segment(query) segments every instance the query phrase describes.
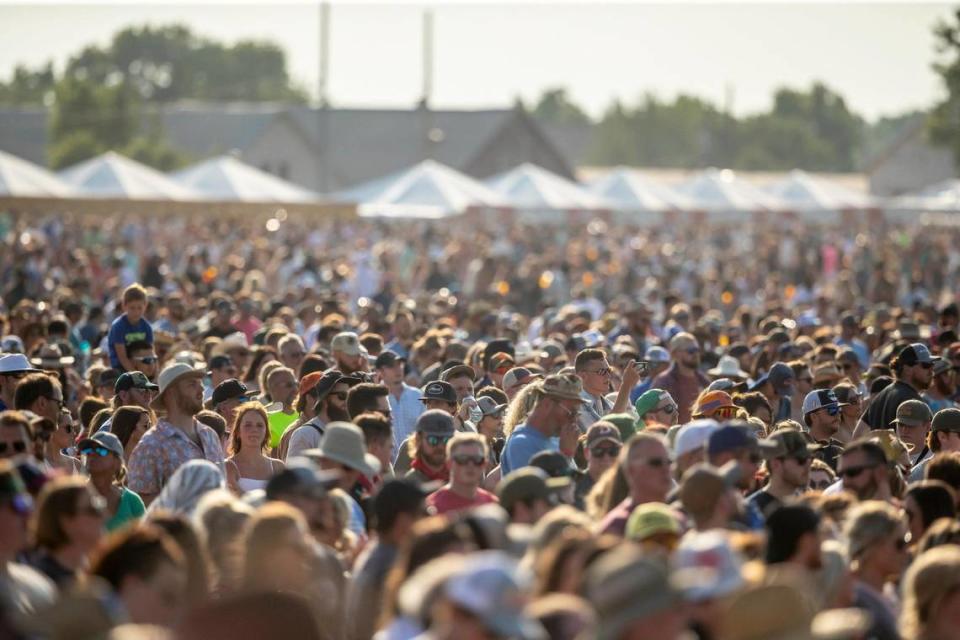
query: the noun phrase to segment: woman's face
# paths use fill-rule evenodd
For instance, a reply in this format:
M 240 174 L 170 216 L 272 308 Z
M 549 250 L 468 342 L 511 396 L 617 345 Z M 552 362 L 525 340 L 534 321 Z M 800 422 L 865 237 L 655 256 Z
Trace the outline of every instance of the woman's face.
M 239 436 L 242 448 L 257 451 L 261 450 L 267 431 L 267 426 L 261 415 L 254 411 L 247 411 L 242 417 L 239 426 L 240 431 Z
M 91 453 L 84 456 L 85 465 L 89 473 L 97 476 L 106 475 L 111 478 L 115 477 L 120 468 L 121 462 L 119 458 L 112 452 L 108 452 L 107 456 L 101 456 L 97 453 Z
M 485 416 L 478 425 L 478 432 L 485 437 L 488 441 L 502 433 L 503 421 L 502 412 L 500 415 L 492 416 Z
M 78 498 L 72 515 L 66 516 L 63 521 L 64 530 L 72 543 L 77 545 L 86 550 L 91 550 L 96 546 L 103 534 L 105 518 L 105 503 L 102 497 L 93 495 L 90 491 L 84 490 Z
M 137 445 L 142 437 L 149 428 L 149 418 L 147 414 L 143 413 L 136 424 L 132 432 L 127 446 L 130 450 Z
M 905 499 L 903 505 L 904 513 L 907 519 L 907 527 L 911 537 L 911 542 L 915 543 L 919 541 L 924 532 L 924 528 L 921 509 L 912 496 L 908 495 Z
M 64 410 L 61 414 L 57 430 L 52 435 L 52 441 L 56 448 L 61 449 L 67 448 L 73 443 L 75 435 L 75 426 L 71 414 Z

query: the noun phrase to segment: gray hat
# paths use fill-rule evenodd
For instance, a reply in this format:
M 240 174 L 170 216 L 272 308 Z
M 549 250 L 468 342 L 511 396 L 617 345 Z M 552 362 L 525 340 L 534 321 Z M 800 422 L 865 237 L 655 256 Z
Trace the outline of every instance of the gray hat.
M 447 435 L 452 436 L 456 430 L 453 418 L 450 414 L 442 410 L 436 409 L 424 411 L 418 418 L 415 425 L 415 431 L 421 433 L 428 435 Z
M 508 405 L 506 404 L 497 404 L 495 400 L 488 396 L 482 396 L 476 399 L 483 416 L 496 416 L 501 415 Z
M 372 477 L 379 473 L 381 466 L 379 459 L 366 452 L 365 438 L 362 430 L 352 423 L 335 421 L 326 426 L 326 430 L 317 449 L 313 450 L 317 456 L 340 463 L 347 467 L 359 471 L 368 477 Z
M 585 578 L 585 594 L 597 613 L 598 624 L 594 636 L 597 640 L 615 640 L 636 620 L 667 610 L 681 604 L 680 591 L 673 586 L 666 565 L 657 559 L 648 557 L 638 548 L 621 546 L 604 554 L 588 568 Z
M 933 420 L 933 414 L 929 406 L 921 400 L 908 400 L 897 406 L 896 418 L 891 422 L 894 424 L 902 424 L 911 427 L 920 426 Z
M 336 352 L 341 352 L 351 356 L 359 355 L 362 352 L 357 334 L 353 332 L 342 332 L 335 335 L 331 342 L 331 351 Z
M 588 402 L 581 397 L 582 389 L 582 383 L 579 377 L 574 374 L 571 373 L 567 374 L 554 374 L 546 376 L 540 384 L 540 389 L 543 394 L 548 396 L 571 400 L 576 400 L 584 403 Z
M 931 428 L 933 431 L 952 432 L 960 432 L 960 409 L 952 408 L 947 408 L 939 411 L 934 415 Z
M 124 457 L 124 448 L 117 436 L 109 431 L 98 431 L 91 436 L 80 441 L 77 446 L 77 450 L 81 452 L 88 447 L 102 447 L 115 454 L 122 461 Z

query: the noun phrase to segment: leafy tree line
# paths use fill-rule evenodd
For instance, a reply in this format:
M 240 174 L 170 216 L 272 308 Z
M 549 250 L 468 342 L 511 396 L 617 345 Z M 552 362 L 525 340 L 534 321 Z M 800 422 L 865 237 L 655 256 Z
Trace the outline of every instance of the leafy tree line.
M 51 63 L 37 69 L 17 67 L 9 81 L 0 84 L 0 104 L 11 106 L 47 106 L 51 108 L 49 161 L 53 168 L 62 168 L 109 150 L 115 150 L 163 170 L 175 169 L 189 161 L 165 143 L 158 119 L 151 116 L 151 106 L 186 99 L 217 101 L 277 101 L 302 104 L 307 98 L 306 92 L 292 83 L 286 68 L 285 54 L 277 44 L 251 41 L 227 45 L 194 34 L 185 26 L 171 26 L 129 28 L 117 33 L 107 47 L 89 46 L 69 59 L 61 73 L 55 73 Z

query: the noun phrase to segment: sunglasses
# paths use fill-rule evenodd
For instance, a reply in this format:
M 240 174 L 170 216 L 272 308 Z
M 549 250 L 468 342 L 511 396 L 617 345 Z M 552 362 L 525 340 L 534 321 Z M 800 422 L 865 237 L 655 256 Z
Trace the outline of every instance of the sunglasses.
M 721 419 L 729 419 L 735 417 L 739 409 L 738 407 L 721 407 L 713 412 L 713 417 Z
M 0 454 L 4 454 L 10 449 L 16 453 L 24 453 L 27 449 L 27 442 L 20 440 L 12 443 L 0 442 Z
M 110 452 L 107 448 L 103 447 L 86 447 L 80 450 L 81 455 L 97 455 L 101 457 L 106 457 Z
M 673 404 L 668 404 L 654 408 L 654 412 L 662 412 L 668 415 L 672 415 L 673 413 L 677 411 L 677 406 Z
M 602 368 L 595 370 L 589 371 L 584 371 L 584 373 L 589 373 L 596 374 L 602 376 L 607 376 L 611 374 L 611 368 Z
M 865 471 L 876 467 L 876 464 L 872 464 L 868 465 L 854 466 L 837 471 L 838 475 L 842 478 L 855 478 Z
M 456 464 L 466 466 L 464 465 L 482 466 L 485 462 L 483 455 L 476 455 L 458 454 L 451 457 Z
M 427 444 L 432 447 L 436 447 L 442 445 L 446 445 L 452 438 L 452 436 L 447 436 L 427 435 L 426 440 Z
M 840 408 L 838 404 L 830 404 L 820 408 L 820 410 L 826 411 L 828 415 L 833 416 L 837 416 L 840 412 Z
M 333 392 L 327 395 L 330 397 L 334 397 L 340 400 L 346 400 L 347 396 L 347 392 Z
M 148 365 L 157 363 L 159 359 L 157 356 L 144 356 L 140 357 L 137 357 L 133 359 Z
M 662 468 L 670 465 L 670 460 L 666 458 L 648 458 L 643 462 L 648 466 L 655 468 Z
M 617 446 L 604 446 L 590 449 L 591 456 L 599 458 L 604 457 L 615 457 L 621 452 L 621 447 Z

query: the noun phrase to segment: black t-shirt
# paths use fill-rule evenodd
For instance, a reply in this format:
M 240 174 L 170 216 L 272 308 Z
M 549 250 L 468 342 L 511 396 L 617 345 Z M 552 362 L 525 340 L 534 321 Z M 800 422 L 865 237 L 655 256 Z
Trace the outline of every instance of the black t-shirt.
M 748 502 L 756 506 L 757 510 L 766 518 L 770 511 L 771 511 L 781 504 L 781 500 L 764 490 L 759 490 L 747 498 Z
M 873 429 L 891 429 L 891 423 L 895 420 L 898 407 L 908 400 L 921 400 L 920 394 L 911 386 L 903 381 L 897 380 L 879 393 L 871 402 L 869 407 L 863 416 L 863 420 Z
M 837 463 L 839 455 L 844 451 L 844 444 L 832 438 L 828 441 L 820 441 L 822 448 L 813 453 L 813 457 L 822 461 L 828 465 L 835 473 L 837 469 Z

